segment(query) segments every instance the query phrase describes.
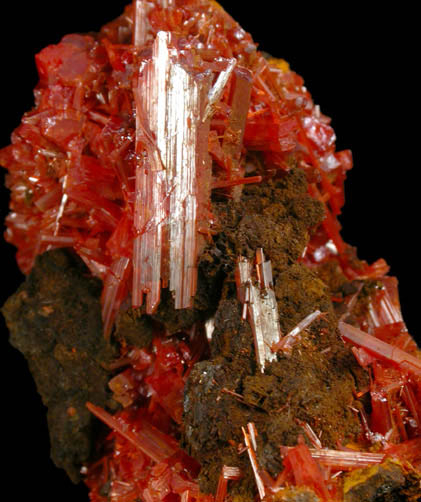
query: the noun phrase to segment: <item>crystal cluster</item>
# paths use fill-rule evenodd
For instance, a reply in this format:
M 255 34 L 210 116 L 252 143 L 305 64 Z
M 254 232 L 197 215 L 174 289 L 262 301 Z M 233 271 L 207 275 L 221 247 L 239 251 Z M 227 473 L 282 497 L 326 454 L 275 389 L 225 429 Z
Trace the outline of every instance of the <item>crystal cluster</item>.
M 187 501 L 194 494 L 194 498 L 210 502 L 214 498 L 200 494 L 195 478 L 200 468 L 196 461 L 185 454 L 180 448 L 174 436 L 176 429 L 175 425 L 181 422 L 184 383 L 189 370 L 200 354 L 193 352 L 198 343 L 197 339 L 188 346 L 183 342 L 168 340 L 163 342 L 155 338 L 153 350 L 135 349 L 122 354 L 121 365 L 131 364 L 129 368 L 120 373 L 110 381 L 110 387 L 113 391 L 115 399 L 123 405 L 122 411 L 112 415 L 91 403 L 87 403 L 88 409 L 113 430 L 107 441 L 113 441 L 113 449 L 98 462 L 87 467 L 85 481 L 91 491 L 90 498 L 93 502 L 105 500 L 102 488 L 106 483 L 110 485 L 110 499 L 117 501 L 142 499 L 148 501 L 161 500 L 170 494 Z M 144 402 L 148 397 L 149 401 L 148 407 L 129 406 L 134 402 Z
M 334 131 L 304 86 L 302 78 L 289 69 L 287 62 L 261 55 L 251 37 L 215 2 L 207 0 L 135 0 L 118 19 L 103 27 L 98 35 L 68 35 L 36 56 L 40 80 L 35 92 L 36 104 L 13 133 L 11 145 L 0 151 L 0 161 L 8 170 L 7 184 L 11 191 L 11 211 L 7 219 L 6 239 L 18 248 L 17 259 L 22 272 L 30 272 L 36 256 L 52 248 L 71 247 L 103 282 L 102 313 L 105 335 L 110 335 L 121 306 L 143 308 L 146 314 L 153 314 L 159 305 L 162 287 L 170 289 L 175 309 L 193 308 L 197 286 L 198 262 L 205 247 L 221 229 L 212 209 L 212 197 L 240 200 L 243 185 L 265 183 L 297 168 L 305 172 L 309 194 L 324 207 L 324 221 L 313 230 L 299 262 L 314 271 L 330 263 L 347 280 L 359 285 L 353 294 L 332 295 L 332 302 L 343 312 L 338 328 L 344 342 L 349 345 L 360 366 L 370 374 L 370 385 L 356 397 L 371 400 L 370 414 L 362 405 L 353 410 L 362 424 L 358 446 L 327 449 L 308 423 L 300 422 L 304 435 L 294 447 L 279 446 L 284 468 L 275 480 L 260 465 L 256 454 L 258 431 L 252 422 L 243 425 L 243 453 L 247 451 L 260 499 L 268 499 L 288 486 L 310 487 L 321 500 L 339 500 L 342 473 L 375 465 L 391 457 L 421 470 L 421 364 L 418 350 L 407 330 L 400 311 L 396 279 L 387 275 L 389 268 L 382 258 L 371 265 L 357 259 L 354 250 L 342 240 L 338 218 L 344 202 L 343 184 L 353 159 L 349 150 L 336 152 Z M 194 325 L 182 338 L 156 336 L 151 350 L 121 346 L 123 368 L 108 384 L 122 410 L 113 415 L 89 402 L 87 408 L 110 428 L 103 459 L 84 468 L 91 502 L 224 501 L 229 487 L 244 476 L 239 467 L 223 465 L 216 495 L 202 494 L 196 480 L 200 466 L 180 448 L 178 441 L 182 429 L 184 385 L 194 363 L 202 358 L 208 345 L 203 325 Z M 305 331 L 325 313 L 315 309 L 284 336 L 281 332 L 271 264 L 259 247 L 254 258 L 238 255 L 235 275 L 238 299 L 253 332 L 256 360 L 261 372 L 281 354 L 289 358 Z
M 1 162 L 10 172 L 7 183 L 12 193 L 11 212 L 8 217 L 6 239 L 18 247 L 17 260 L 25 274 L 31 269 L 36 255 L 55 247 L 73 247 L 94 274 L 104 280 L 103 315 L 106 334 L 110 333 L 116 312 L 131 291 L 131 303 L 138 307 L 146 294 L 148 312 L 156 310 L 162 285 L 174 291 L 176 308 L 190 307 L 195 292 L 197 257 L 213 230 L 209 201 L 211 189 L 238 196 L 238 185 L 261 182 L 263 172 L 247 177 L 243 160 L 245 150 L 262 152 L 266 173 L 288 169 L 292 162 L 297 162 L 305 169 L 316 168 L 321 181 L 310 188 L 315 194 L 322 185 L 329 195 L 324 197 L 328 215 L 316 258 L 332 249 L 343 250 L 335 218 L 343 202 L 342 183 L 351 163 L 350 151 L 334 153 L 334 134 L 328 121 L 313 104 L 299 77 L 281 60 L 268 61 L 258 52 L 251 38 L 216 4 L 205 1 L 163 5 L 159 2 L 136 2 L 116 21 L 104 27 L 98 36 L 67 35 L 58 45 L 46 47 L 36 58 L 40 81 L 35 93 L 36 105 L 13 134 L 12 145 L 1 152 Z M 309 246 L 308 258 L 315 257 Z M 134 22 L 135 32 L 129 35 Z

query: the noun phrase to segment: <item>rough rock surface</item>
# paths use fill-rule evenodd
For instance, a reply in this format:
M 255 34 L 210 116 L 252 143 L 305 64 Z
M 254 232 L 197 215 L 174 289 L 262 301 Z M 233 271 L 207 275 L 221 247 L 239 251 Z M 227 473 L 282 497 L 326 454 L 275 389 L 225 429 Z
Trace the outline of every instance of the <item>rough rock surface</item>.
M 314 492 L 304 487 L 298 488 L 289 488 L 283 489 L 278 492 L 272 496 L 268 497 L 268 501 L 273 502 L 320 502 L 320 498 L 316 496 Z
M 306 182 L 302 173 L 293 170 L 278 182 L 244 189 L 241 202 L 215 203 L 224 231 L 217 237 L 215 245 L 222 253 L 221 261 L 226 260 L 227 275 L 218 308 L 215 315 L 215 326 L 211 346 L 212 358 L 195 366 L 188 380 L 185 393 L 185 423 L 184 446 L 202 465 L 200 488 L 205 492 L 214 492 L 222 465 L 239 465 L 247 474 L 242 481 L 233 485 L 233 491 L 239 490 L 245 497 L 254 484 L 247 454 L 238 455 L 238 445 L 243 443 L 241 428 L 254 421 L 258 432 L 258 444 L 257 455 L 260 465 L 274 475 L 282 469 L 279 445 L 296 445 L 298 435 L 304 433 L 300 422 L 307 422 L 320 437 L 324 446 L 335 447 L 337 441 L 352 440 L 359 431 L 359 421 L 350 409 L 356 382 L 353 371 L 358 371 L 353 355 L 345 348 L 336 331 L 337 319 L 332 306 L 329 288 L 313 271 L 301 265 L 297 261 L 306 245 L 312 227 L 317 224 L 322 214 L 318 204 L 306 194 Z M 230 268 L 239 254 L 251 258 L 258 246 L 263 247 L 266 256 L 272 263 L 281 330 L 285 334 L 308 315 L 318 309 L 326 315 L 314 322 L 294 348 L 291 356 L 279 355 L 278 361 L 268 364 L 264 374 L 256 367 L 252 333 L 249 324 L 241 319 L 241 304 L 237 301 L 235 283 Z
M 420 476 L 411 469 L 407 468 L 396 462 L 390 460 L 378 465 L 368 468 L 355 471 L 348 475 L 344 481 L 344 502 L 419 502 L 421 499 L 421 481 Z
M 107 408 L 110 395 L 107 386 L 109 375 L 105 368 L 116 354 L 116 349 L 104 339 L 102 329 L 100 299 L 101 282 L 92 278 L 81 260 L 73 253 L 66 250 L 54 250 L 39 256 L 32 271 L 16 293 L 6 301 L 2 311 L 10 331 L 10 343 L 24 354 L 44 404 L 49 409 L 47 414 L 51 445 L 51 456 L 56 465 L 66 470 L 72 480 L 77 483 L 80 478 L 79 472 L 81 464 L 89 459 L 92 449 L 94 419 L 84 405 L 88 400 Z

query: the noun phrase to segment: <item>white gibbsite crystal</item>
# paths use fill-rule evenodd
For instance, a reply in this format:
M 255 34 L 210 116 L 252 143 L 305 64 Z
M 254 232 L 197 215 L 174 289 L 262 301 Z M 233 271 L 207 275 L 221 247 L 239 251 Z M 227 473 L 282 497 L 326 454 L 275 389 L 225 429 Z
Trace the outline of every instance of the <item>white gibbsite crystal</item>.
M 142 306 L 146 295 L 146 313 L 155 313 L 160 301 L 161 287 L 168 287 L 173 294 L 175 309 L 191 308 L 197 287 L 197 258 L 205 240 L 197 231 L 209 228 L 208 208 L 211 188 L 211 164 L 208 148 L 210 119 L 231 77 L 233 78 L 233 102 L 227 135 L 222 144 L 225 154 L 232 159 L 234 177 L 240 175 L 238 165 L 242 150 L 242 141 L 247 114 L 252 82 L 251 72 L 238 66 L 235 58 L 217 60 L 218 75 L 212 87 L 213 73 L 210 69 L 199 71 L 183 61 L 183 51 L 177 47 L 178 40 L 174 34 L 164 31 L 157 32 L 155 39 L 149 21 L 150 12 L 154 7 L 169 8 L 175 4 L 174 0 L 136 0 L 134 16 L 134 45 L 138 49 L 152 45 L 152 57 L 141 60 L 138 79 L 134 86 L 136 110 L 136 151 L 137 157 L 134 216 L 133 272 L 132 307 Z M 269 316 L 270 292 L 265 299 L 262 294 L 261 307 Z
M 321 311 L 320 310 L 316 310 L 307 316 L 296 325 L 286 336 L 287 337 L 295 337 L 304 330 L 312 324 L 312 322 L 322 315 Z
M 199 186 L 199 177 L 208 172 L 210 177 L 209 160 L 206 141 L 209 133 L 209 121 L 202 121 L 212 74 L 194 74 L 181 64 L 179 51 L 174 47 L 171 33 L 160 31 L 154 41 L 152 59 L 141 70 L 136 91 L 137 137 L 138 143 L 146 146 L 146 154 L 138 165 L 136 175 L 135 227 L 137 234 L 134 244 L 133 265 L 134 269 L 132 302 L 135 307 L 143 303 L 143 293 L 147 294 L 146 313 L 154 313 L 160 300 L 161 276 L 173 293 L 176 309 L 191 307 L 196 290 L 198 235 L 197 231 L 198 211 L 198 190 L 207 191 L 206 183 Z
M 237 61 L 233 58 L 228 61 L 227 66 L 225 70 L 221 71 L 215 83 L 209 93 L 208 99 L 208 103 L 206 108 L 204 116 L 203 121 L 205 121 L 211 117 L 214 111 L 214 107 L 221 97 L 225 87 L 234 69 Z
M 215 329 L 215 319 L 216 318 L 212 317 L 205 322 L 205 330 L 207 341 L 210 343 L 212 341 L 213 333 Z
M 232 466 L 228 466 L 224 465 L 222 469 L 222 475 L 224 479 L 231 480 L 237 480 L 241 478 L 242 473 L 240 468 L 238 467 Z
M 252 267 L 251 263 L 245 257 L 240 257 L 237 262 L 236 277 L 238 297 L 245 308 L 243 312 L 244 319 L 247 311 L 254 338 L 256 356 L 257 362 L 261 372 L 264 372 L 266 362 L 271 362 L 277 359 L 276 353 L 271 350 L 271 347 L 279 342 L 281 336 L 277 304 L 273 286 L 272 273 L 270 262 L 264 260 L 263 250 L 259 249 L 256 254 L 256 265 L 257 285 L 253 284 Z
M 364 467 L 381 463 L 385 457 L 385 453 L 377 453 L 354 451 L 344 451 L 324 449 L 310 449 L 311 456 L 326 466 L 331 466 L 335 467 L 340 466 L 341 470 L 354 469 L 357 467 L 363 468 Z
M 316 310 L 307 316 L 303 319 L 290 331 L 281 339 L 279 343 L 272 346 L 272 350 L 276 352 L 280 350 L 289 355 L 291 354 L 293 345 L 300 340 L 300 333 L 309 327 L 315 320 L 324 315 L 320 310 Z

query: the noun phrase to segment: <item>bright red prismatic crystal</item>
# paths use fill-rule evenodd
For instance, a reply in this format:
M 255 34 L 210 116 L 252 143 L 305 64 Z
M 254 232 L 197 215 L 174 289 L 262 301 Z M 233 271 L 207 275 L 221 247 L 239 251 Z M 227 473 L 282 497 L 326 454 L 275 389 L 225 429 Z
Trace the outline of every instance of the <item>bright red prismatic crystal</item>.
M 255 452 L 256 448 L 256 442 L 254 432 L 254 424 L 249 423 L 247 429 L 248 427 L 248 433 L 243 426 L 242 430 L 244 438 L 244 442 L 247 450 L 250 462 L 254 475 L 256 483 L 257 488 L 259 493 L 260 499 L 264 499 L 266 492 L 265 488 L 264 483 L 260 474 L 259 469 L 258 463 Z
M 26 114 L 12 136 L 12 144 L 0 152 L 0 161 L 8 170 L 7 185 L 11 191 L 11 211 L 7 219 L 6 239 L 17 247 L 18 265 L 25 274 L 31 270 L 36 256 L 55 247 L 71 247 L 103 283 L 102 312 L 105 335 L 109 336 L 122 306 L 140 308 L 152 315 L 159 306 L 162 288 L 170 289 L 176 309 L 192 308 L 196 291 L 198 262 L 204 247 L 220 229 L 212 210 L 211 194 L 239 201 L 243 185 L 278 177 L 295 165 L 306 173 L 309 194 L 323 205 L 325 218 L 313 232 L 300 262 L 310 268 L 332 262 L 346 279 L 360 285 L 352 296 L 331 298 L 345 308 L 338 329 L 363 368 L 370 372 L 370 386 L 359 394 L 370 393 L 372 410 L 353 409 L 362 422 L 360 451 L 323 449 L 322 442 L 308 423 L 297 420 L 314 448 L 309 449 L 301 439 L 296 446 L 282 448 L 284 468 L 275 480 L 258 464 L 257 430 L 251 421 L 242 428 L 244 443 L 261 500 L 290 485 L 311 487 L 322 500 L 335 500 L 339 472 L 376 465 L 389 456 L 421 468 L 421 358 L 401 316 L 396 278 L 386 276 L 390 267 L 381 259 L 370 265 L 357 259 L 354 250 L 342 240 L 338 216 L 344 203 L 343 184 L 353 161 L 350 150 L 335 152 L 335 135 L 329 120 L 313 102 L 301 79 L 284 61 L 262 56 L 250 36 L 215 2 L 208 0 L 135 0 L 118 19 L 103 27 L 97 36 L 70 35 L 36 55 L 39 78 L 34 109 Z M 184 386 L 194 363 L 204 356 L 207 346 L 203 325 L 196 325 L 175 339 L 157 334 L 150 350 L 122 346 L 122 356 L 113 369 L 123 368 L 108 384 L 122 410 L 113 415 L 89 402 L 88 409 L 111 429 L 104 445 L 104 458 L 86 468 L 91 502 L 195 502 L 224 502 L 229 480 L 233 483 L 247 473 L 234 466 L 223 466 L 215 496 L 202 494 L 196 481 L 200 466 L 180 449 L 178 441 L 182 427 Z M 263 373 L 266 365 L 291 354 L 303 331 L 324 314 L 313 310 L 282 338 L 271 267 L 260 247 L 254 261 L 239 255 L 235 272 L 237 294 L 254 335 L 257 366 Z M 376 281 L 365 311 L 355 316 L 354 309 L 366 280 Z M 245 157 L 256 160 L 251 171 Z M 241 401 L 244 396 L 223 388 Z M 376 444 L 376 452 L 362 451 Z
M 283 461 L 286 474 L 291 473 L 297 486 L 306 486 L 314 489 L 315 492 L 325 501 L 331 500 L 322 470 L 312 455 L 308 447 L 303 443 L 292 448 L 288 449 L 285 457 Z
M 120 305 L 130 292 L 132 305 L 140 307 L 146 294 L 146 310 L 151 314 L 158 306 L 161 286 L 174 292 L 176 309 L 190 307 L 195 293 L 197 258 L 211 230 L 210 195 L 212 189 L 239 195 L 238 185 L 262 181 L 262 176 L 246 176 L 242 161 L 245 149 L 263 152 L 269 170 L 288 168 L 291 155 L 304 168 L 313 166 L 319 173 L 322 184 L 309 186 L 317 197 L 328 190 L 326 213 L 333 222 L 343 202 L 342 186 L 346 171 L 351 167 L 350 152 L 334 152 L 334 134 L 328 121 L 313 104 L 299 77 L 281 60 L 266 61 L 257 51 L 250 37 L 215 3 L 203 0 L 188 2 L 134 2 L 118 20 L 104 27 L 98 37 L 68 35 L 58 45 L 46 47 L 36 58 L 40 81 L 36 91 L 36 107 L 27 114 L 13 136 L 12 145 L 1 151 L 1 161 L 10 171 L 8 185 L 12 192 L 11 212 L 7 219 L 6 238 L 18 247 L 18 263 L 25 273 L 31 269 L 36 255 L 55 247 L 72 246 L 94 274 L 104 280 L 103 308 L 104 330 L 109 334 Z M 337 223 L 331 223 L 324 236 L 318 235 L 320 250 L 333 238 L 337 252 L 344 248 L 333 229 Z M 132 43 L 127 43 L 133 18 L 135 28 Z M 314 247 L 310 242 L 308 259 L 313 259 Z M 199 42 L 198 33 L 207 43 Z
M 142 498 L 146 500 L 160 500 L 170 493 L 176 494 L 180 497 L 189 495 L 189 499 L 212 502 L 213 498 L 201 494 L 195 480 L 200 468 L 196 461 L 182 451 L 174 437 L 175 425 L 181 420 L 184 385 L 189 370 L 196 360 L 193 353 L 184 342 L 169 339 L 164 342 L 157 338 L 154 342 L 153 351 L 149 353 L 143 349 L 134 349 L 123 356 L 122 363 L 130 366 L 110 381 L 110 387 L 115 394 L 115 399 L 124 405 L 124 409 L 113 416 L 91 403 L 87 403 L 88 409 L 112 430 L 105 443 L 112 444 L 111 451 L 101 461 L 89 466 L 86 478 L 86 483 L 90 489 L 91 500 L 101 502 L 108 499 L 102 494 L 104 485 L 110 485 L 110 495 L 112 500 L 129 502 Z M 192 344 L 192 348 L 205 345 L 200 333 Z M 150 395 L 148 407 L 139 406 Z M 128 394 L 131 398 L 126 401 Z
M 355 349 L 364 351 L 363 360 L 359 353 L 354 352 L 360 364 L 364 367 L 370 365 L 372 369 L 372 382 L 370 390 L 372 411 L 370 416 L 371 430 L 365 432 L 375 440 L 381 440 L 386 444 L 390 442 L 395 443 L 406 440 L 420 434 L 421 430 L 419 397 L 421 388 L 421 360 L 413 355 L 395 345 L 395 340 L 391 338 L 392 345 L 364 332 L 357 328 L 340 321 L 339 328 L 344 340 L 353 344 Z M 413 350 L 412 344 L 409 344 L 409 350 Z M 398 336 L 401 332 L 401 326 L 399 325 Z M 400 311 L 396 310 L 396 315 L 400 315 Z M 376 327 L 374 333 L 378 332 Z
M 398 367 L 402 371 L 407 372 L 421 378 L 421 359 L 418 358 L 400 349 L 380 340 L 375 337 L 341 321 L 339 324 L 339 329 L 344 339 L 358 346 L 363 348 L 377 358 Z

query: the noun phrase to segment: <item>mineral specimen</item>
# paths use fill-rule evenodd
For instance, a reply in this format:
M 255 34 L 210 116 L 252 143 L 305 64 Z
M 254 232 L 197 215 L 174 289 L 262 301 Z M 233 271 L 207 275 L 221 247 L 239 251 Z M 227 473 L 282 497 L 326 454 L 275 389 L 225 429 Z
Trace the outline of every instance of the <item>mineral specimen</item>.
M 15 344 L 27 356 L 39 390 L 48 407 L 53 459 L 76 480 L 80 469 L 93 502 L 223 501 L 227 498 L 278 500 L 354 500 L 362 495 L 371 500 L 418 500 L 421 429 L 421 367 L 418 348 L 409 334 L 401 314 L 396 279 L 388 276 L 389 267 L 382 258 L 371 265 L 358 259 L 354 249 L 343 241 L 338 220 L 344 201 L 343 183 L 352 163 L 350 151 L 335 151 L 335 135 L 328 119 L 313 102 L 301 79 L 285 62 L 259 52 L 253 40 L 217 3 L 207 0 L 137 0 L 98 33 L 65 36 L 60 43 L 41 50 L 36 59 L 40 81 L 36 90 L 36 103 L 13 134 L 11 145 L 0 151 L 0 161 L 7 169 L 11 200 L 5 238 L 18 248 L 18 265 L 29 278 L 3 308 Z M 87 429 L 102 422 L 111 431 L 105 436 Z

